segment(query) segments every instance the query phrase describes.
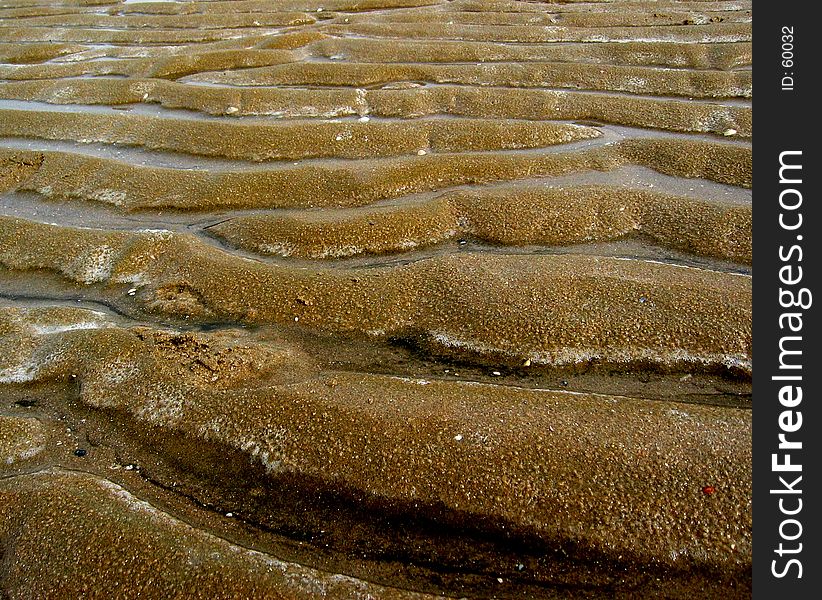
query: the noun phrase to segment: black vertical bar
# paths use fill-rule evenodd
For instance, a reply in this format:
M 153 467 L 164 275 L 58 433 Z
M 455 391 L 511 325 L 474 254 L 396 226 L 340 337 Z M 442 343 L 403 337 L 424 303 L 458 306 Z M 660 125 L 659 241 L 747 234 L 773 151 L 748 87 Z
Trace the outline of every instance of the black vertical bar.
M 754 519 L 754 598 L 817 599 L 822 593 L 822 559 L 818 512 L 822 510 L 819 464 L 822 451 L 822 414 L 819 382 L 822 378 L 818 312 L 822 306 L 818 283 L 822 277 L 819 266 L 822 217 L 819 210 L 819 181 L 822 171 L 819 159 L 816 110 L 822 102 L 817 87 L 822 59 L 820 40 L 822 32 L 811 13 L 816 3 L 795 1 L 772 4 L 754 16 L 754 60 L 757 86 L 756 117 L 756 141 L 754 145 L 754 280 L 753 333 L 755 362 L 753 403 Z

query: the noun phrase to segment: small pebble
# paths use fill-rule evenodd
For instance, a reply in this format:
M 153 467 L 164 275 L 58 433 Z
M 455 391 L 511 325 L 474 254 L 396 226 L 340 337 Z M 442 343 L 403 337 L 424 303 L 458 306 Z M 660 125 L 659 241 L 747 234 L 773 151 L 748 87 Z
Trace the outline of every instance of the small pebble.
M 524 363 L 523 361 L 523 366 L 527 367 L 531 366 L 531 360 L 529 359 L 525 359 Z
M 457 441 L 461 441 L 463 438 L 463 437 L 460 433 L 453 438 Z
M 127 293 L 129 296 L 133 296 L 136 294 L 137 290 L 136 288 L 130 288 Z
M 229 114 L 233 114 L 239 111 L 239 108 L 235 106 L 230 106 L 226 109 L 226 113 Z
M 421 149 L 417 151 L 417 155 L 422 156 L 423 156 L 427 154 L 427 151 L 423 149 Z
M 358 121 L 362 123 L 366 123 L 370 121 L 370 118 L 367 116 L 363 116 L 359 118 Z
M 723 135 L 728 137 L 733 136 L 737 134 L 737 130 L 736 130 L 732 128 L 728 128 L 730 129 L 726 129 L 723 133 Z
M 227 512 L 225 515 L 226 517 L 231 518 L 234 516 L 232 512 Z
M 497 371 L 492 371 L 492 376 L 500 376 L 501 374 L 501 372 Z
M 504 579 L 503 581 L 503 578 L 497 578 L 498 583 L 503 583 Z

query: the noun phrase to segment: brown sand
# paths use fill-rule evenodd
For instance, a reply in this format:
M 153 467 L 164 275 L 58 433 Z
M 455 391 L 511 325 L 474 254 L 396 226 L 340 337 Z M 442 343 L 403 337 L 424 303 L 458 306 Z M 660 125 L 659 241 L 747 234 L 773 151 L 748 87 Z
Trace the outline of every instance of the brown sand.
M 581 65 L 591 63 L 611 66 L 622 65 L 680 67 L 696 69 L 728 69 L 751 64 L 751 44 L 747 42 L 713 43 L 690 45 L 659 42 L 613 42 L 509 45 L 485 42 L 441 40 L 434 41 L 418 40 L 387 40 L 375 38 L 328 38 L 311 45 L 311 49 L 325 58 L 338 57 L 355 62 L 403 63 L 408 62 L 430 63 L 536 62 L 547 61 L 575 63 Z
M 533 121 L 477 120 L 466 119 L 445 121 L 422 120 L 369 123 L 326 123 L 290 121 L 276 124 L 251 123 L 180 119 L 160 119 L 136 115 L 52 113 L 0 109 L 0 135 L 6 136 L 108 143 L 145 147 L 149 149 L 246 160 L 293 160 L 309 158 L 363 158 L 415 154 L 420 150 L 447 153 L 535 148 L 599 137 L 601 133 L 590 127 Z
M 693 554 L 696 541 L 692 527 L 709 518 L 717 535 L 698 545 L 710 561 L 738 561 L 728 545 L 750 542 L 745 532 L 724 515 L 745 498 L 750 476 L 733 457 L 745 456 L 750 419 L 747 411 L 722 411 L 724 419 L 717 419 L 716 408 L 692 407 L 681 409 L 664 403 L 615 398 L 610 401 L 567 393 L 502 389 L 498 387 L 364 375 L 295 373 L 292 363 L 306 360 L 288 349 L 233 340 L 227 335 L 170 335 L 151 330 L 105 327 L 78 330 L 62 339 L 35 333 L 40 342 L 16 359 L 25 364 L 37 356 L 53 356 L 32 374 L 32 379 L 78 380 L 81 403 L 123 411 L 150 425 L 238 448 L 273 475 L 304 473 L 336 485 L 367 490 L 382 498 L 435 502 L 480 515 L 488 513 L 546 532 L 578 529 L 592 538 L 578 540 L 592 551 L 643 554 L 672 562 L 671 550 Z M 657 539 L 662 548 L 635 543 L 641 529 L 656 521 L 679 536 Z M 715 482 L 727 491 L 710 505 L 701 496 L 700 482 Z M 680 503 L 694 506 L 693 521 L 676 519 Z M 651 481 L 624 480 L 623 470 L 649 473 Z M 372 466 L 362 470 L 353 457 L 365 452 Z M 616 513 L 633 511 L 631 521 L 614 521 Z M 564 523 L 557 517 L 563 513 L 576 515 L 577 522 Z M 642 506 L 632 506 L 632 497 L 641 492 L 646 501 Z M 686 459 L 696 451 L 703 456 L 699 466 Z M 665 429 L 664 435 L 651 436 L 649 427 Z M 655 462 L 665 460 L 669 466 L 660 472 Z M 612 520 L 617 529 L 597 527 Z M 10 313 L 4 319 L 18 320 L 22 315 Z M 543 446 L 552 448 L 552 455 L 543 455 Z M 59 319 L 56 328 L 72 325 Z M 542 474 L 534 478 L 537 463 Z
M 0 416 L 0 471 L 4 472 L 24 466 L 43 452 L 47 440 L 43 425 L 36 419 Z
M 620 187 L 586 186 L 535 189 L 512 186 L 488 191 L 449 193 L 413 204 L 394 204 L 360 209 L 309 213 L 299 211 L 238 217 L 223 221 L 208 229 L 209 233 L 236 247 L 266 255 L 293 256 L 317 259 L 339 258 L 364 254 L 387 254 L 435 244 L 460 236 L 472 236 L 491 243 L 505 245 L 563 245 L 616 239 L 640 232 L 650 236 L 659 243 L 694 253 L 751 264 L 751 206 L 664 195 L 657 192 Z
M 171 597 L 185 589 L 185 597 L 208 599 L 265 598 L 291 600 L 316 598 L 345 599 L 370 596 L 395 600 L 421 600 L 432 596 L 390 588 L 272 558 L 192 527 L 133 495 L 127 490 L 107 480 L 87 474 L 54 469 L 21 476 L 11 485 L 6 481 L 0 482 L 0 499 L 8 508 L 7 519 L 0 527 L 0 534 L 6 539 L 13 535 L 14 541 L 6 547 L 13 560 L 7 573 L 7 592 L 14 597 L 25 596 L 49 599 L 73 597 L 106 598 L 129 598 L 138 595 L 151 598 Z M 9 526 L 11 519 L 15 522 L 13 534 Z M 52 534 L 56 531 L 62 532 L 58 540 Z M 130 557 L 124 565 L 122 557 Z
M 51 151 L 37 152 L 0 150 L 0 158 L 16 163 L 39 165 L 20 185 L 21 189 L 35 191 L 46 197 L 92 200 L 132 209 L 151 208 L 171 208 L 183 210 L 204 210 L 224 208 L 359 206 L 416 192 L 436 190 L 460 185 L 563 175 L 591 170 L 606 171 L 628 164 L 637 164 L 680 177 L 699 177 L 727 184 L 747 187 L 751 185 L 750 147 L 701 141 L 636 139 L 576 152 L 558 153 L 516 153 L 506 154 L 472 153 L 414 156 L 389 160 L 365 160 L 354 163 L 290 163 L 275 169 L 191 171 L 172 168 L 137 165 L 79 154 Z
M 750 550 L 750 506 L 740 515 L 750 493 L 750 412 L 562 392 L 518 390 L 502 386 L 341 373 L 317 374 L 309 360 L 287 347 L 260 343 L 240 332 L 183 335 L 142 328 L 122 329 L 93 313 L 41 310 L 4 312 L 3 329 L 18 331 L 6 346 L 6 379 L 35 364 L 17 379 L 53 383 L 79 390 L 78 403 L 104 412 L 124 427 L 145 429 L 155 447 L 165 447 L 173 464 L 149 466 L 152 478 L 171 479 L 204 503 L 230 503 L 225 509 L 279 528 L 285 515 L 265 517 L 266 495 L 245 498 L 225 480 L 227 467 L 241 481 L 268 489 L 294 484 L 294 476 L 305 477 L 303 493 L 324 494 L 346 490 L 365 491 L 379 506 L 436 505 L 436 519 L 443 524 L 463 521 L 466 515 L 485 523 L 507 523 L 513 535 L 549 539 L 565 549 L 566 559 L 552 559 L 537 569 L 537 576 L 577 581 L 576 574 L 561 575 L 563 562 L 614 561 L 633 579 L 636 566 L 651 562 L 676 571 L 687 568 L 738 572 Z M 364 542 L 332 523 L 324 523 L 327 543 L 351 548 Z M 230 466 L 187 451 L 187 443 L 232 457 Z M 52 512 L 69 499 L 60 494 L 48 503 Z M 384 551 L 391 552 L 397 541 L 384 532 Z M 701 489 L 708 483 L 720 491 L 708 498 Z M 103 539 L 115 533 L 107 524 Z M 662 529 L 666 536 L 645 537 Z M 31 543 L 43 543 L 42 536 L 34 535 Z
M 146 310 L 205 321 L 285 322 L 298 321 L 304 326 L 372 335 L 416 337 L 447 350 L 472 352 L 510 362 L 523 360 L 558 365 L 596 362 L 633 364 L 645 362 L 665 367 L 687 364 L 750 370 L 750 278 L 672 266 L 584 256 L 500 257 L 463 255 L 419 261 L 403 267 L 344 271 L 294 269 L 256 263 L 222 252 L 187 234 L 108 232 L 66 228 L 17 220 L 3 219 L 1 263 L 10 269 L 50 269 L 81 284 L 134 283 Z
M 698 72 L 686 79 L 671 70 L 628 66 L 603 67 L 595 64 L 549 63 L 516 63 L 498 62 L 486 65 L 375 65 L 371 63 L 348 63 L 333 62 L 302 64 L 296 63 L 240 71 L 191 76 L 190 81 L 237 85 L 351 86 L 366 87 L 384 86 L 399 82 L 416 82 L 503 87 L 526 87 L 588 89 L 651 94 L 696 97 L 749 97 L 751 93 L 751 73 L 744 71 L 712 71 Z
M 410 81 L 399 86 L 409 89 L 379 89 L 375 90 L 331 88 L 310 91 L 298 88 L 274 88 L 194 87 L 158 80 L 77 80 L 57 85 L 52 81 L 13 82 L 0 86 L 0 96 L 43 101 L 58 104 L 86 103 L 91 104 L 128 104 L 138 102 L 157 102 L 165 108 L 182 108 L 220 115 L 270 115 L 278 117 L 325 117 L 365 116 L 401 118 L 440 115 L 480 118 L 490 117 L 535 120 L 547 118 L 562 120 L 590 120 L 633 127 L 653 127 L 675 132 L 707 133 L 721 135 L 730 130 L 733 137 L 751 137 L 751 108 L 746 106 L 730 106 L 707 103 L 548 90 L 483 88 L 445 85 L 429 88 Z M 123 74 L 121 62 L 114 63 L 110 73 L 105 62 L 92 63 L 97 66 L 93 74 Z M 83 67 L 70 66 L 72 75 L 88 74 Z M 186 72 L 189 67 L 177 60 L 171 68 Z M 30 76 L 16 71 L 8 77 Z
M 0 597 L 4 598 L 645 598 L 749 598 L 751 583 L 751 2 L 440 0 L 262 0 L 125 3 L 108 0 L 1 0 L 0 19 Z

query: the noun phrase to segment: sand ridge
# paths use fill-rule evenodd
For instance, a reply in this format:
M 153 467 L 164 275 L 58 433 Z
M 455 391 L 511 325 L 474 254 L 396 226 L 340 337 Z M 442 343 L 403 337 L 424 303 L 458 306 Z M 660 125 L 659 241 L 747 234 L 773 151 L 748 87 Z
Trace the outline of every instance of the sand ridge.
M 209 227 L 208 232 L 234 246 L 265 255 L 296 256 L 318 259 L 338 258 L 363 254 L 384 254 L 437 244 L 458 236 L 471 236 L 494 244 L 511 245 L 570 245 L 575 243 L 616 239 L 639 232 L 651 236 L 659 243 L 681 248 L 691 252 L 751 264 L 750 230 L 751 214 L 750 206 L 670 196 L 642 189 L 588 185 L 569 189 L 564 187 L 543 189 L 507 187 L 486 191 L 446 193 L 413 205 L 383 205 L 354 210 L 342 210 L 319 213 L 287 212 L 236 217 Z

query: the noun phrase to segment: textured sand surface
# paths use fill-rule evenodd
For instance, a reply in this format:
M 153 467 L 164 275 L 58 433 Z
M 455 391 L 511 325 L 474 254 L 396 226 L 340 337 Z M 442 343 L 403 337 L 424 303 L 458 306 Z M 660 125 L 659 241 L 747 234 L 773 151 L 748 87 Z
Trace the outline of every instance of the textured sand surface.
M 0 598 L 387 598 L 746 598 L 751 594 L 751 141 L 752 137 L 751 10 L 750 1 L 262 0 L 174 2 L 2 0 L 0 4 Z

